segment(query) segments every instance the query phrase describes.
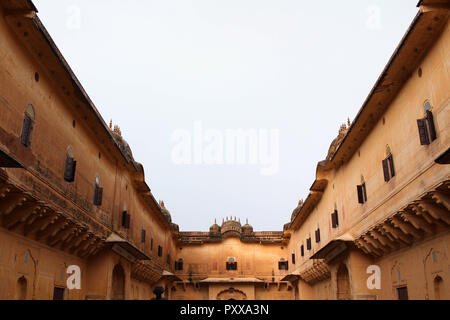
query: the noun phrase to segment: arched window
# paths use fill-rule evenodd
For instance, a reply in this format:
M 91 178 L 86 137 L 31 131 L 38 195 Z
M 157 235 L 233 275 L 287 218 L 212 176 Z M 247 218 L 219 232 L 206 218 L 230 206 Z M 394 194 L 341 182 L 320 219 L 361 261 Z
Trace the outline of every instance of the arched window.
M 429 101 L 424 102 L 424 109 L 425 117 L 417 120 L 417 123 L 419 132 L 419 136 L 421 145 L 429 145 L 432 141 L 436 140 L 437 136 L 434 120 L 434 117 L 432 111 L 433 107 Z
M 25 277 L 23 276 L 17 280 L 16 289 L 16 300 L 26 300 L 27 296 L 27 281 Z
M 102 202 L 102 198 L 103 190 L 104 189 L 99 186 L 100 182 L 99 177 L 97 174 L 95 181 L 94 194 L 94 205 L 99 206 L 101 206 Z
M 391 150 L 389 146 L 390 145 L 386 145 L 386 155 L 387 157 L 392 154 Z
M 306 239 L 306 248 L 308 251 L 312 250 L 312 242 L 311 237 L 309 234 L 309 238 Z
M 360 204 L 367 202 L 367 199 L 366 184 L 363 176 L 361 176 L 361 185 L 357 185 L 357 189 L 358 201 Z
M 315 239 L 316 243 L 319 243 L 320 241 L 320 228 L 318 225 L 318 227 L 315 231 Z
M 331 215 L 332 228 L 338 228 L 339 224 L 339 218 L 338 213 L 337 206 L 336 202 L 334 206 L 334 211 Z
M 434 279 L 434 286 L 435 300 L 440 300 L 442 299 L 441 295 L 443 284 L 443 280 L 440 276 L 436 276 Z
M 237 270 L 237 262 L 235 257 L 228 257 L 226 263 L 226 270 Z
M 384 180 L 387 182 L 395 176 L 394 162 L 392 153 L 390 148 L 387 144 L 386 149 L 386 157 L 382 162 L 383 173 L 384 175 Z
M 183 260 L 184 259 L 180 258 L 176 261 L 175 262 L 175 269 L 176 271 L 180 271 L 183 270 Z
M 64 174 L 64 180 L 68 182 L 73 182 L 75 178 L 76 165 L 76 161 L 74 160 L 74 156 L 73 149 L 70 145 L 67 149 L 66 156 L 66 160 Z
M 288 261 L 283 258 L 282 257 L 278 263 L 278 269 L 281 270 L 288 270 Z
M 33 106 L 29 104 L 26 109 L 25 111 L 22 130 L 21 137 L 21 142 L 25 147 L 29 147 L 31 143 L 31 135 L 35 119 L 35 114 Z
M 122 210 L 121 224 L 123 228 L 128 229 L 130 228 L 130 224 L 131 216 L 128 212 L 126 203 L 124 203 L 123 212 Z M 145 240 L 144 238 L 144 240 L 143 243 Z

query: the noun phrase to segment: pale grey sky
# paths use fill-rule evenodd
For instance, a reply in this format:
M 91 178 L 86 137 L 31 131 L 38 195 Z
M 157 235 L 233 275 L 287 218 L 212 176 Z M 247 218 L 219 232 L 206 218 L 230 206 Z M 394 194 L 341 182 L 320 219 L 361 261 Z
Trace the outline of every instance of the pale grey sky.
M 353 119 L 417 12 L 417 0 L 347 0 L 341 1 L 261 0 L 34 0 L 41 19 L 66 59 L 107 123 L 111 119 L 120 126 L 124 137 L 131 146 L 135 159 L 144 165 L 147 182 L 156 198 L 163 200 L 181 230 L 207 230 L 217 217 L 218 223 L 225 216 L 247 217 L 256 230 L 280 230 L 289 219 L 299 199 L 305 198 L 314 179 L 317 162 L 325 158 L 330 144 L 347 118 Z M 279 129 L 279 171 L 273 175 L 261 175 L 259 165 L 176 165 L 171 158 L 173 133 L 183 129 L 192 132 L 196 120 L 204 127 L 224 132 L 228 129 Z

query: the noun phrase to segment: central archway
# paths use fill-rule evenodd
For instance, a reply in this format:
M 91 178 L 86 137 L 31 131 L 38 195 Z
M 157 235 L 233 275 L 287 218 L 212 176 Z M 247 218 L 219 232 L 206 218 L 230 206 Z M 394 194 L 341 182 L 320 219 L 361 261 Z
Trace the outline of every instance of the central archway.
M 440 276 L 436 276 L 434 280 L 434 284 L 435 300 L 441 300 L 442 298 L 442 293 L 441 295 L 443 284 L 443 280 Z
M 117 264 L 114 268 L 113 270 L 112 279 L 112 299 L 115 300 L 124 300 L 125 298 L 125 273 L 121 265 Z
M 216 298 L 218 300 L 247 300 L 247 296 L 243 291 L 232 288 L 230 288 L 225 290 L 224 290 L 219 293 Z
M 27 296 L 28 283 L 27 282 L 26 278 L 23 276 L 17 280 L 16 289 L 16 294 L 15 296 L 16 300 L 26 300 Z
M 347 300 L 351 299 L 350 281 L 347 267 L 343 264 L 341 264 L 337 272 L 337 299 L 340 300 Z

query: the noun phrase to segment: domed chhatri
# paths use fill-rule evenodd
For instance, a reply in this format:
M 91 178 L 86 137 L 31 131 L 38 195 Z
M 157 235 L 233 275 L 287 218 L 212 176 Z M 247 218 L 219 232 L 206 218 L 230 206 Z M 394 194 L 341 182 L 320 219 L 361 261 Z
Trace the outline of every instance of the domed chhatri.
M 346 124 L 342 124 L 339 130 L 338 136 L 333 140 L 329 148 L 328 153 L 326 159 L 330 160 L 336 152 L 342 142 L 348 131 L 350 127 L 350 120 L 348 119 Z
M 303 199 L 300 199 L 297 206 L 293 211 L 291 216 L 291 220 L 289 221 L 294 221 L 294 220 L 297 216 L 300 210 L 303 206 Z
M 246 223 L 242 228 L 244 236 L 251 236 L 253 233 L 253 228 L 248 222 L 248 217 L 246 220 Z
M 159 202 L 159 206 L 160 204 L 162 214 L 166 217 L 169 222 L 171 222 L 171 215 L 170 213 L 165 206 L 164 201 L 160 200 Z
M 109 127 L 115 140 L 117 143 L 120 149 L 129 161 L 134 162 L 135 162 L 134 159 L 132 151 L 129 145 L 125 139 L 123 138 L 122 133 L 120 128 L 117 124 L 113 126 L 113 123 L 111 119 L 110 122 Z
M 215 218 L 214 224 L 210 227 L 210 233 L 214 235 L 220 235 L 220 231 L 221 229 L 219 225 L 218 226 L 217 222 Z

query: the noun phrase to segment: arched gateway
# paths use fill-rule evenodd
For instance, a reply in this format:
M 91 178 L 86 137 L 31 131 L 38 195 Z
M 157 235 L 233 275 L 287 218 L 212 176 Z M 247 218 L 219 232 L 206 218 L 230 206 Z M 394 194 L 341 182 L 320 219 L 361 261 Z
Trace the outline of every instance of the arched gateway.
M 113 270 L 112 279 L 112 299 L 115 300 L 124 300 L 125 298 L 125 273 L 121 265 L 117 264 L 114 268 Z
M 247 295 L 243 292 L 239 290 L 233 288 L 229 288 L 220 292 L 217 296 L 216 300 L 245 300 L 247 299 Z

